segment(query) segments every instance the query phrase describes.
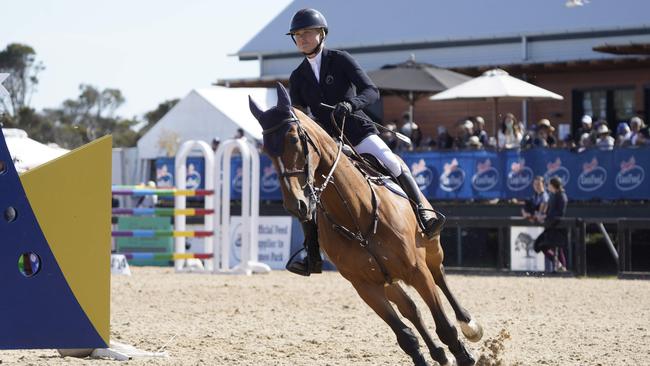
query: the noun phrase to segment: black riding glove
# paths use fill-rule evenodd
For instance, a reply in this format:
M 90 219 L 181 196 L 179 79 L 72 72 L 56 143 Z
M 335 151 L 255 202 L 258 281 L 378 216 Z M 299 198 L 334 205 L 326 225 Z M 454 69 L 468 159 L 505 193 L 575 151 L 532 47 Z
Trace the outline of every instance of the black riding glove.
M 352 105 L 348 102 L 344 101 L 336 104 L 333 113 L 337 123 L 338 124 L 340 125 L 342 123 L 343 119 L 349 117 L 352 112 Z

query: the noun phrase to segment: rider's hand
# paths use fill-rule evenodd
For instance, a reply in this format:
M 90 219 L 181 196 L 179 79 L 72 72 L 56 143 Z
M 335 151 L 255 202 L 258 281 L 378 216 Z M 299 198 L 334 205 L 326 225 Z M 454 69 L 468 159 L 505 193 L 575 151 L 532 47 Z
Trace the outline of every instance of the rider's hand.
M 352 105 L 348 102 L 342 101 L 344 102 L 339 102 L 335 107 L 333 113 L 336 120 L 339 125 L 342 122 L 343 118 L 347 118 L 352 112 Z

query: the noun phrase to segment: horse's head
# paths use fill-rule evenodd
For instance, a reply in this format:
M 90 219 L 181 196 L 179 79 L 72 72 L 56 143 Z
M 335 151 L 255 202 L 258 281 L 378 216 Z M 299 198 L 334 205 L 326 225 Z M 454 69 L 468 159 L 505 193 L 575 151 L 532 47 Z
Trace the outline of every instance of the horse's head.
M 270 156 L 280 180 L 284 207 L 291 213 L 302 221 L 311 219 L 316 207 L 316 200 L 314 188 L 314 173 L 319 161 L 319 153 L 310 137 L 291 107 L 290 97 L 282 84 L 278 83 L 277 92 L 278 101 L 276 106 L 263 112 L 249 96 L 249 106 L 252 113 L 263 128 L 264 151 Z

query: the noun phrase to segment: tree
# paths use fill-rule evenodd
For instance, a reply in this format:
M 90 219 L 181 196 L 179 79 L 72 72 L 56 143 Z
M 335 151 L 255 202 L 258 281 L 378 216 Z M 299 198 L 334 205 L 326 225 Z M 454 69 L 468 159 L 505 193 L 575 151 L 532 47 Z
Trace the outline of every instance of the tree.
M 0 101 L 3 107 L 4 111 L 10 115 L 17 126 L 20 126 L 20 111 L 24 108 L 29 108 L 31 96 L 35 91 L 39 81 L 38 74 L 45 68 L 41 62 L 36 61 L 36 53 L 33 48 L 27 45 L 16 43 L 11 43 L 4 50 L 0 51 L 0 72 L 11 74 L 3 84 L 10 94 L 9 98 Z
M 139 132 L 139 135 L 142 136 L 162 118 L 166 114 L 179 102 L 178 98 L 175 99 L 167 100 L 159 104 L 155 110 L 148 112 L 144 115 L 144 117 L 147 123 Z

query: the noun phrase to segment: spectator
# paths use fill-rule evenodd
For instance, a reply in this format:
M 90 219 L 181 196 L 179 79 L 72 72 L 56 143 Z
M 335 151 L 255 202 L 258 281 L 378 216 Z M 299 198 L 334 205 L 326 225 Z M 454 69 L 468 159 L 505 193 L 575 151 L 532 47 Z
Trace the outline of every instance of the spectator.
M 218 148 L 220 144 L 220 139 L 219 137 L 215 137 L 212 139 L 211 146 L 212 149 L 215 153 Z
M 507 113 L 503 119 L 500 126 L 497 137 L 497 144 L 500 149 L 509 149 L 521 147 L 520 146 L 523 135 L 520 125 L 516 120 L 512 113 Z
M 386 144 L 393 152 L 397 149 L 399 142 L 394 133 L 392 133 L 396 131 L 397 127 L 395 121 L 387 122 L 385 126 L 388 131 L 382 131 L 380 136 Z
M 451 149 L 453 146 L 453 140 L 452 136 L 448 133 L 447 128 L 443 126 L 439 126 L 438 129 L 438 133 L 436 145 L 437 145 L 439 149 Z
M 545 256 L 546 269 L 552 272 L 559 271 L 566 271 L 566 258 L 564 252 L 564 248 L 568 245 L 566 231 L 559 227 L 561 217 L 565 216 L 568 199 L 564 190 L 561 179 L 556 176 L 550 179 L 548 188 L 550 192 L 546 214 L 542 217 L 545 229 L 543 233 L 535 240 L 534 247 L 536 252 L 542 251 Z
M 630 144 L 634 146 L 638 146 L 646 144 L 650 140 L 649 136 L 648 131 L 642 119 L 638 117 L 633 117 L 630 121 L 631 136 L 630 137 Z
M 605 124 L 600 124 L 597 130 L 597 137 L 596 146 L 601 150 L 613 150 L 615 142 L 614 138 L 610 134 L 609 127 Z
M 421 143 L 420 149 L 418 150 L 423 151 L 430 151 L 436 148 L 436 143 L 433 137 L 431 136 L 426 136 Z
M 630 145 L 630 140 L 632 133 L 628 123 L 624 122 L 621 122 L 617 127 L 616 146 L 624 147 Z
M 417 149 L 420 145 L 422 137 L 422 133 L 417 124 L 413 121 L 409 112 L 405 112 L 403 115 L 403 124 L 400 129 L 400 132 L 410 138 L 412 142 L 412 146 L 408 149 L 410 150 Z
M 474 136 L 470 136 L 467 143 L 467 148 L 470 149 L 474 150 L 478 150 L 483 148 L 483 144 L 480 141 L 478 136 L 472 135 Z
M 156 195 L 144 195 L 139 198 L 136 204 L 137 209 L 138 208 L 154 208 L 156 205 L 158 201 L 158 196 Z M 145 189 L 156 189 L 156 183 L 153 181 L 149 181 L 146 185 Z
M 236 139 L 245 138 L 245 134 L 243 128 L 238 128 L 233 138 Z
M 457 136 L 454 140 L 454 148 L 459 149 L 465 149 L 469 147 L 469 140 L 473 135 L 473 124 L 470 120 L 466 119 L 457 125 Z
M 595 136 L 593 136 L 592 121 L 592 117 L 588 115 L 584 115 L 582 118 L 581 123 L 582 121 L 582 126 L 577 130 L 576 137 L 576 142 L 579 146 L 582 138 L 586 132 L 589 136 L 591 144 L 595 144 Z
M 543 222 L 542 218 L 547 208 L 549 197 L 548 193 L 546 192 L 544 178 L 543 176 L 536 176 L 533 181 L 533 194 L 531 198 L 525 201 L 525 204 L 521 211 L 523 218 L 533 223 L 538 222 Z
M 489 137 L 485 129 L 485 122 L 483 117 L 481 116 L 475 116 L 473 119 L 474 135 L 478 137 L 479 141 L 482 145 L 483 146 L 488 146 L 489 144 Z
M 591 140 L 591 136 L 589 135 L 591 134 L 584 132 L 580 138 L 577 148 L 577 152 L 582 152 L 589 148 L 593 146 Z
M 536 129 L 536 136 L 533 141 L 533 146 L 538 147 L 557 147 L 557 141 L 553 135 L 555 128 L 553 127 L 548 119 L 541 119 L 538 123 Z

